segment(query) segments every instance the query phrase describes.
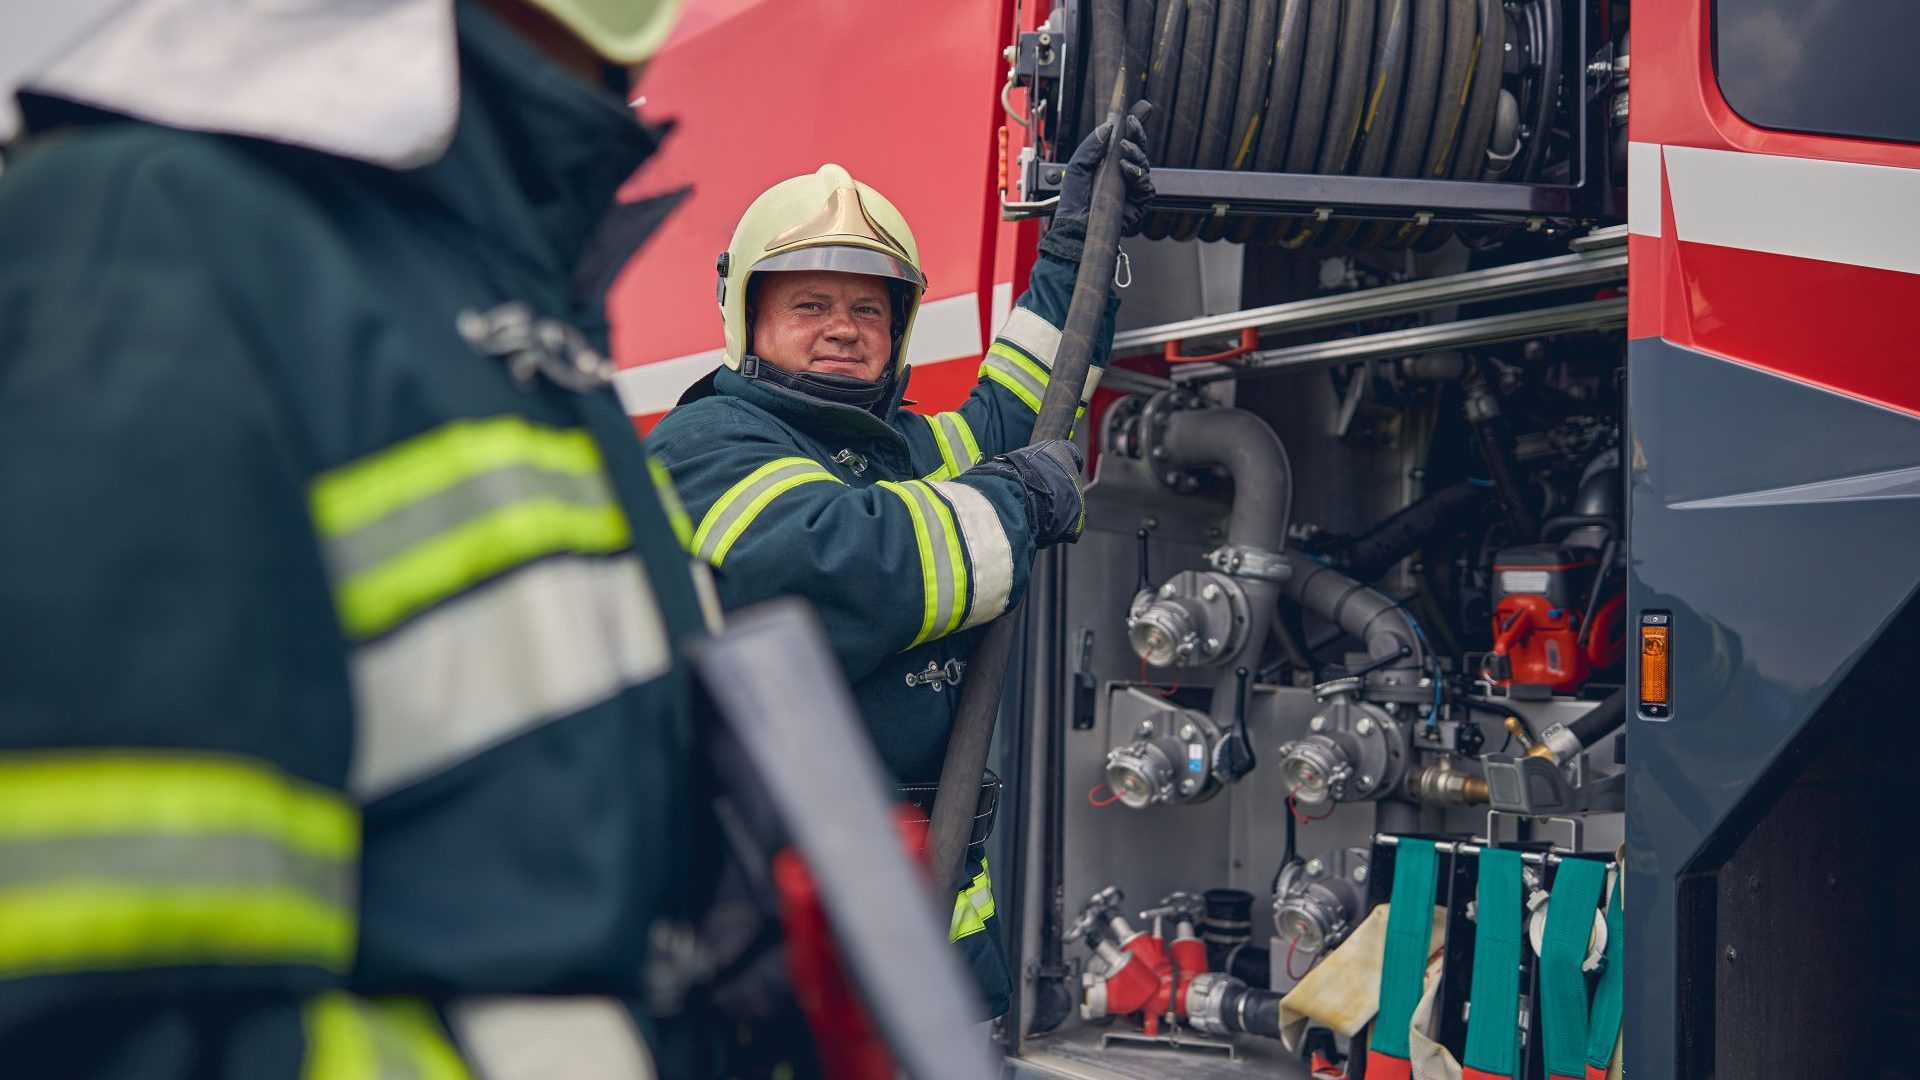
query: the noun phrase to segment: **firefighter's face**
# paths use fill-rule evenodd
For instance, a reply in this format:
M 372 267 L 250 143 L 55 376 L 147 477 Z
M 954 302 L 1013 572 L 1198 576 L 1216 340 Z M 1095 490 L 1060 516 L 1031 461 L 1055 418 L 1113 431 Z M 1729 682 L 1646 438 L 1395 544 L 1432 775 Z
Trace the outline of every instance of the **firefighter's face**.
M 875 276 L 828 271 L 769 272 L 756 279 L 758 287 L 751 320 L 752 349 L 763 360 L 786 372 L 840 375 L 871 382 L 882 378 L 892 357 L 891 298 L 885 279 Z

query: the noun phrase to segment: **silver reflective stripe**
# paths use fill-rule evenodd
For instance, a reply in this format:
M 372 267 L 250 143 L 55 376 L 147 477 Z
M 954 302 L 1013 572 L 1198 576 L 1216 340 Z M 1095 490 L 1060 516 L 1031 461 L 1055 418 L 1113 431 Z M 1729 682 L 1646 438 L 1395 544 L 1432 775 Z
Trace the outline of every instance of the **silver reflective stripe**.
M 709 510 L 701 522 L 694 538 L 695 554 L 697 558 L 719 565 L 737 538 L 772 498 L 797 485 L 817 480 L 840 481 L 817 462 L 806 458 L 795 457 L 776 460 L 760 467 L 729 489 Z
M 1024 308 L 1014 307 L 997 337 L 1014 345 L 1044 367 L 1051 370 L 1063 332 L 1038 315 Z M 1101 369 L 1090 366 L 1083 383 L 1081 402 L 1089 400 L 1095 391 L 1102 375 Z
M 376 798 L 552 720 L 577 711 L 669 670 L 670 654 L 664 622 L 643 567 L 635 555 L 608 558 L 569 556 L 536 562 L 446 604 L 353 654 L 350 666 L 359 719 L 349 787 L 363 799 Z
M 614 495 L 604 471 L 576 474 L 546 470 L 528 465 L 517 465 L 477 474 L 457 484 L 383 516 L 358 529 L 328 539 L 327 557 L 336 577 L 344 578 L 376 566 L 452 528 L 498 509 L 536 499 L 549 499 L 586 508 L 614 506 Z
M 453 999 L 446 1007 L 447 1023 L 477 1080 L 651 1080 L 656 1075 L 650 1053 L 625 1004 L 608 998 L 572 997 L 483 997 Z
M 1014 571 L 1011 544 L 998 513 L 984 495 L 966 484 L 943 482 L 931 485 L 952 505 L 971 565 L 972 591 L 970 609 L 961 630 L 977 626 L 1004 614 L 1010 600 Z
M 358 907 L 357 881 L 350 863 L 304 854 L 273 839 L 257 835 L 171 835 L 149 832 L 136 835 L 62 835 L 56 840 L 25 840 L 0 843 L 0 893 L 43 886 L 76 884 L 235 886 L 274 886 L 294 888 L 335 907 L 351 911 Z
M 932 564 L 922 570 L 932 575 L 936 587 L 931 628 L 926 639 L 936 638 L 950 632 L 956 613 L 956 580 L 964 569 L 953 564 L 951 540 L 945 507 L 937 506 L 928 485 L 914 481 L 888 486 L 904 499 L 911 500 L 919 509 L 918 515 L 925 523 L 931 550 Z
M 1030 310 L 1016 306 L 1010 313 L 997 336 L 1014 345 L 1045 367 L 1050 368 L 1057 353 L 1062 335 L 1061 330 Z

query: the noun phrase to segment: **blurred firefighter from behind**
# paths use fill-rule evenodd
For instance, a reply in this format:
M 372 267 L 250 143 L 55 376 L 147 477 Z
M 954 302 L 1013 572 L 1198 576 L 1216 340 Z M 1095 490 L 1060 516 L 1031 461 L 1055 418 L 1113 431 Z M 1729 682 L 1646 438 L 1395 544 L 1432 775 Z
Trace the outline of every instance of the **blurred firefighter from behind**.
M 978 385 L 960 409 L 928 415 L 903 411 L 911 333 L 926 287 L 917 244 L 905 217 L 886 197 L 833 163 L 770 187 L 746 210 L 719 265 L 718 297 L 726 344 L 724 365 L 694 387 L 649 436 L 648 447 L 670 470 L 695 519 L 694 554 L 715 568 L 722 600 L 731 608 L 791 593 L 817 607 L 881 756 L 907 800 L 930 808 L 976 630 L 1018 605 L 1037 550 L 1077 539 L 1084 524 L 1079 451 L 1063 439 L 1027 446 L 1050 377 L 1084 242 L 1093 176 L 1105 153 L 1108 129 L 1102 124 L 1076 150 L 1030 280 L 979 369 Z M 1011 987 L 984 850 L 997 798 L 997 779 L 982 781 L 973 844 L 955 891 L 950 937 L 974 971 L 988 1017 L 1006 1011 Z M 1126 123 L 1122 148 L 1129 214 L 1137 221 L 1151 195 L 1142 105 Z M 1106 359 L 1118 300 L 1112 298 L 1080 399 L 1090 397 Z
M 664 39 L 677 2 L 326 0 L 287 4 L 135 0 L 38 12 L 38 39 L 13 42 L 19 125 L 0 194 L 0 735 L 0 1074 L 33 1078 L 636 1077 L 692 1075 L 690 1043 L 640 1009 L 655 921 L 696 919 L 711 878 L 706 802 L 695 789 L 693 692 L 681 650 L 706 625 L 684 550 L 688 524 L 609 388 L 601 294 L 671 202 L 614 207 L 614 192 L 656 146 L 622 99 L 626 72 Z

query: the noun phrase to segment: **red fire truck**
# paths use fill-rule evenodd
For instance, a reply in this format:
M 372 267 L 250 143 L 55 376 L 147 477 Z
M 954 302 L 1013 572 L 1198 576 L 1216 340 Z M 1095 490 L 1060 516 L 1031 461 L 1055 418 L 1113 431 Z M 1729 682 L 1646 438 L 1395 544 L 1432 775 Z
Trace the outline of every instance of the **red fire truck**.
M 1000 1040 L 1022 1069 L 1050 1076 L 1601 1076 L 1630 1063 L 1636 1080 L 1908 1074 L 1920 1056 L 1920 940 L 1907 919 L 1920 879 L 1900 827 L 1916 762 L 1909 659 L 1920 645 L 1920 350 L 1908 343 L 1920 281 L 1920 7 L 1887 0 L 974 0 L 940 4 L 713 0 L 695 7 L 642 82 L 644 116 L 684 120 L 646 184 L 692 192 L 613 294 L 620 390 L 642 431 L 719 359 L 709 268 L 754 194 L 831 159 L 888 195 L 913 223 L 931 283 L 910 356 L 918 409 L 953 408 L 1025 277 L 1066 157 L 1119 83 L 1158 106 L 1151 128 L 1158 202 L 1124 252 L 1117 355 L 1083 435 L 1095 461 L 1086 539 L 1038 567 L 995 764 L 1008 784 L 992 863 L 1020 987 Z M 1237 465 L 1169 453 L 1163 434 L 1192 415 L 1271 428 L 1285 453 Z M 1241 544 L 1233 511 L 1255 499 L 1278 503 L 1285 544 Z M 1255 580 L 1280 586 L 1273 612 L 1248 604 Z M 1118 34 L 1124 62 L 1101 65 L 1099 39 Z

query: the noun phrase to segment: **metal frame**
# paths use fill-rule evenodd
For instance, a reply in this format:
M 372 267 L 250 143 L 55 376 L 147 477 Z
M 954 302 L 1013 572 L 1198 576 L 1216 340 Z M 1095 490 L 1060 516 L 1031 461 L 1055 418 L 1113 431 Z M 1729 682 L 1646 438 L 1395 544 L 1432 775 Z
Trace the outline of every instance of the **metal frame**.
M 1440 180 L 1183 169 L 1154 169 L 1155 208 L 1229 216 L 1297 216 L 1491 224 L 1536 228 L 1618 218 L 1609 169 L 1609 97 L 1588 73 L 1598 36 L 1589 4 L 1581 0 L 1561 0 L 1569 29 L 1562 59 L 1563 80 L 1574 103 L 1567 116 L 1574 128 L 1569 184 Z M 1064 176 L 1064 162 L 1033 158 L 1024 162 L 1023 198 L 1027 207 L 1057 195 Z M 1076 76 L 1086 50 L 1073 48 L 1086 32 L 1082 0 L 1062 0 L 1060 7 L 1066 44 L 1064 85 L 1079 86 Z M 1077 108 L 1077 93 L 1061 92 L 1062 106 L 1071 95 Z M 1020 204 L 1010 204 L 1009 213 L 1020 214 Z

